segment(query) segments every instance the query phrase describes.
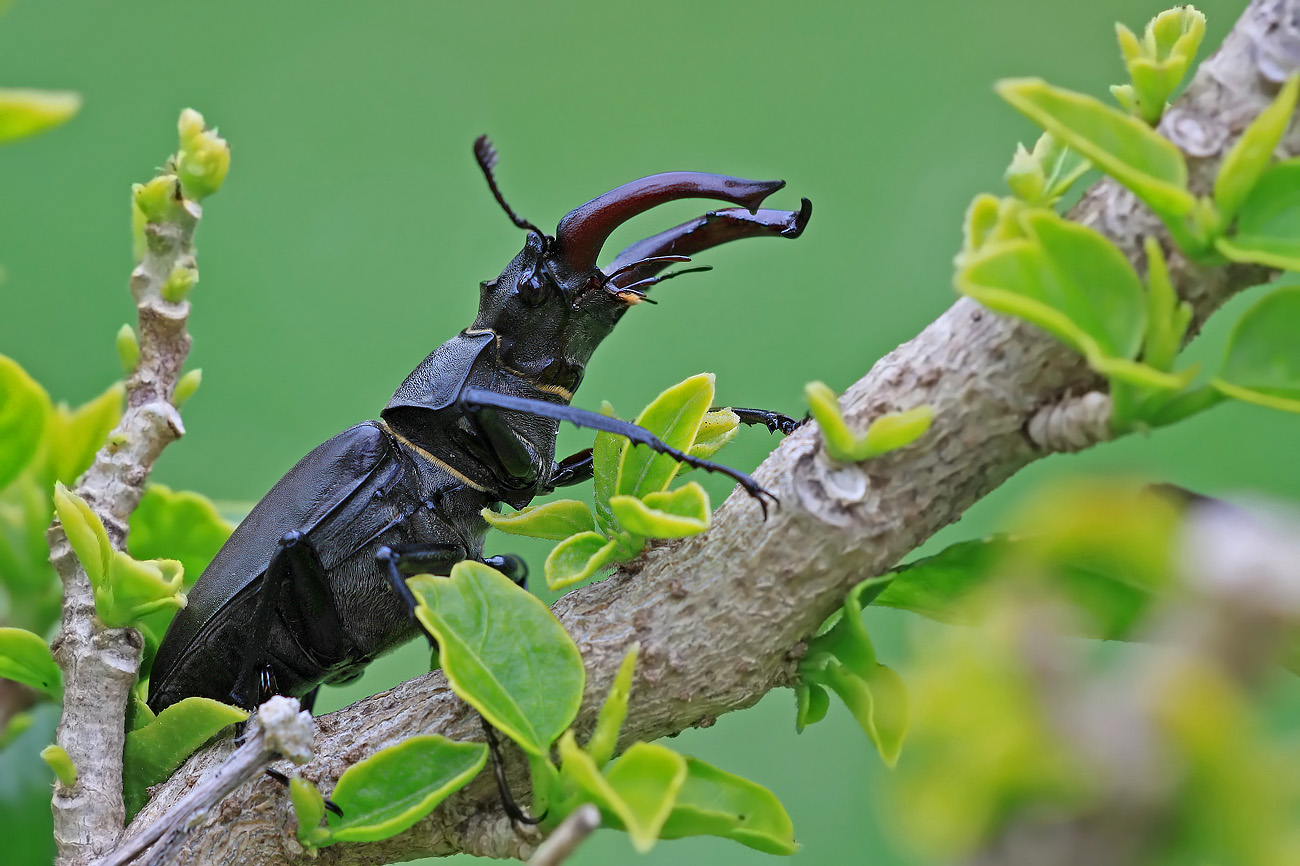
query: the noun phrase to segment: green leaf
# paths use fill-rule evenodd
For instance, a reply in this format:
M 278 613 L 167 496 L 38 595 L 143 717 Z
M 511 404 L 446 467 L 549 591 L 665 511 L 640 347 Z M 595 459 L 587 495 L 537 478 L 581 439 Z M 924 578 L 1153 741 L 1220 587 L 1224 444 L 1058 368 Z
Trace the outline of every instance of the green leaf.
M 1164 11 L 1148 23 L 1142 40 L 1122 25 L 1116 24 L 1120 47 L 1134 85 L 1136 109 L 1147 123 L 1153 125 L 1159 120 L 1170 96 L 1182 79 L 1194 58 L 1205 31 L 1205 16 L 1190 6 L 1182 6 Z
M 41 637 L 32 632 L 18 628 L 0 627 L 0 677 L 16 681 L 46 694 L 56 701 L 62 699 L 62 676 L 49 647 Z
M 886 414 L 872 422 L 865 437 L 864 444 L 869 456 L 878 456 L 904 447 L 912 443 L 928 430 L 933 420 L 933 409 L 926 404 L 903 412 Z
M 707 412 L 702 419 L 693 444 L 688 452 L 691 456 L 703 459 L 708 459 L 736 436 L 740 424 L 739 417 L 730 409 L 724 408 L 719 410 Z M 691 467 L 683 467 L 684 472 Z
M 595 727 L 586 747 L 586 751 L 599 769 L 603 768 L 613 757 L 621 727 L 626 718 L 633 675 L 640 648 L 639 643 L 634 643 L 628 650 L 599 713 Z
M 979 619 L 967 604 L 970 595 L 991 577 L 996 567 L 1006 556 L 1008 540 L 999 536 L 957 543 L 932 556 L 926 557 L 900 567 L 891 572 L 892 580 L 874 600 L 875 605 L 906 610 L 940 622 L 962 625 L 974 623 Z
M 1276 99 L 1255 118 L 1224 158 L 1214 184 L 1214 201 L 1225 224 L 1230 223 L 1272 161 L 1273 155 L 1295 112 L 1297 97 L 1300 93 L 1300 75 L 1293 75 L 1281 89 Z
M 648 852 L 659 837 L 661 829 L 673 810 L 678 793 L 685 782 L 688 774 L 686 759 L 672 750 L 655 743 L 634 743 L 607 771 L 606 776 L 622 807 L 615 810 L 626 828 L 634 847 L 641 853 Z
M 1100 233 L 1044 210 L 1025 211 L 1020 221 L 1028 237 L 991 245 L 967 262 L 955 277 L 958 289 L 994 311 L 1020 317 L 1056 336 L 1085 355 L 1130 359 L 1135 358 L 1145 331 L 1146 300 L 1141 281 L 1123 254 Z
M 299 776 L 295 775 L 289 779 L 289 789 L 290 797 L 298 822 L 297 838 L 307 847 L 314 848 L 327 844 L 330 837 L 330 831 L 321 825 L 325 812 L 324 798 L 315 784 Z
M 628 444 L 626 439 L 607 432 L 598 432 L 593 443 L 593 499 L 596 523 L 601 532 L 613 535 L 618 529 L 609 506 L 609 499 L 618 492 L 617 487 L 620 459 Z M 601 413 L 610 417 L 617 417 L 611 404 L 606 400 L 601 407 Z
M 1002 98 L 1054 136 L 1130 189 L 1164 220 L 1175 225 L 1195 207 L 1196 199 L 1187 188 L 1187 167 L 1180 150 L 1140 120 L 1113 108 L 1089 96 L 1050 86 L 1040 79 L 1008 79 L 997 83 L 996 90 Z
M 502 515 L 485 508 L 481 513 L 490 526 L 507 533 L 545 539 L 562 540 L 577 534 L 595 530 L 595 521 L 591 509 L 583 502 L 575 500 L 560 500 L 539 505 L 529 506 L 511 515 Z
M 410 827 L 434 809 L 439 803 L 473 779 L 486 763 L 488 752 L 486 744 L 455 742 L 436 734 L 412 737 L 380 751 L 348 769 L 340 778 L 330 798 L 344 811 L 342 820 L 331 816 L 327 844 L 339 841 L 375 841 L 395 835 Z
M 0 469 L 0 490 L 8 486 L 33 459 L 38 451 L 50 412 L 50 400 L 44 389 L 29 376 L 17 362 L 0 354 Z
M 869 671 L 863 672 L 832 661 L 816 673 L 815 682 L 831 687 L 850 710 L 879 753 L 886 765 L 892 767 L 896 764 L 908 726 L 908 702 L 906 688 L 901 678 L 891 668 L 877 664 Z
M 1002 207 L 1002 199 L 987 193 L 977 194 L 968 207 L 963 220 L 963 248 L 957 259 L 957 265 L 961 268 L 968 259 L 990 242 L 992 235 L 999 223 Z
M 552 549 L 544 564 L 544 573 L 547 586 L 552 590 L 566 589 L 595 575 L 598 571 L 616 560 L 619 553 L 619 543 L 593 531 L 571 536 Z
M 125 400 L 125 386 L 120 382 L 112 385 L 97 397 L 74 410 L 62 404 L 56 407 L 51 417 L 47 433 L 49 460 L 56 480 L 70 485 L 91 466 L 96 453 L 104 444 L 109 434 L 120 420 Z
M 874 420 L 864 435 L 859 436 L 849 429 L 840 409 L 838 399 L 833 391 L 821 381 L 812 381 L 805 386 L 805 396 L 814 418 L 822 432 L 827 453 L 832 459 L 842 462 L 858 462 L 876 457 L 905 446 L 919 438 L 929 427 L 933 417 L 933 410 L 927 406 L 916 407 L 901 413 L 889 413 Z
M 55 486 L 54 496 L 55 510 L 73 549 L 86 572 L 93 586 L 97 588 L 105 583 L 110 561 L 114 552 L 102 522 L 85 501 L 60 483 Z
M 545 604 L 496 571 L 479 562 L 463 561 L 453 567 L 450 578 L 419 575 L 407 581 L 419 602 L 415 614 L 438 640 L 440 664 L 455 692 L 482 713 L 485 719 L 531 755 L 547 756 L 552 742 L 572 723 L 580 704 L 586 675 L 577 646 Z
M 77 776 L 77 770 L 66 750 L 61 745 L 52 744 L 47 746 L 41 751 L 40 756 L 54 772 L 61 783 L 70 789 L 76 784 Z
M 638 416 L 635 423 L 649 431 L 671 447 L 688 452 L 714 397 L 714 375 L 698 374 L 665 390 Z M 658 454 L 645 447 L 627 447 L 620 460 L 615 493 L 639 497 L 665 490 L 678 471 L 680 464 L 668 455 Z
M 79 94 L 65 91 L 48 91 L 28 89 L 0 88 L 0 143 L 4 143 L 39 133 L 60 125 L 75 115 L 81 107 L 81 98 Z
M 1192 318 L 1193 312 L 1191 305 L 1180 301 L 1173 286 L 1163 252 L 1157 239 L 1149 236 L 1144 240 L 1147 259 L 1147 327 L 1142 354 L 1143 360 L 1152 367 L 1161 371 L 1171 370 Z
M 610 503 L 614 516 L 625 529 L 638 535 L 649 538 L 677 538 L 697 534 L 706 530 L 710 522 L 711 510 L 707 492 L 695 481 L 675 490 L 646 494 L 644 499 L 620 495 L 611 498 Z
M 776 797 L 766 788 L 744 778 L 728 773 L 695 758 L 686 757 L 687 777 L 677 794 L 676 805 L 659 833 L 660 838 L 673 839 L 697 835 L 713 835 L 731 839 L 768 854 L 791 855 L 798 849 L 789 815 Z
M 824 719 L 829 709 L 829 695 L 821 686 L 801 680 L 795 687 L 797 701 L 796 724 L 796 733 L 802 733 L 805 728 Z
M 577 747 L 570 733 L 560 740 L 561 770 L 563 776 L 583 790 L 599 808 L 608 823 L 626 829 L 635 849 L 642 854 L 650 850 L 673 809 L 677 794 L 687 778 L 687 763 L 684 757 L 660 745 L 648 743 L 634 743 L 603 777 L 590 756 Z
M 95 590 L 96 607 L 100 617 L 109 628 L 126 626 L 154 612 L 179 610 L 186 605 L 186 596 L 181 590 L 184 579 L 183 565 L 175 560 L 137 560 L 120 551 L 114 551 L 111 557 L 106 581 Z
M 1258 264 L 1290 270 L 1300 270 L 1300 158 L 1281 162 L 1265 173 L 1252 188 L 1238 214 L 1236 230 L 1232 236 L 1218 238 L 1215 245 L 1223 255 L 1233 261 Z
M 1300 287 L 1290 286 L 1273 291 L 1246 311 L 1233 329 L 1220 375 L 1211 382 L 1212 386 L 1230 397 L 1291 412 L 1300 412 L 1300 321 Z
M 1005 175 L 1006 180 L 1014 195 L 1032 206 L 1051 207 L 1091 165 L 1087 160 L 1058 141 L 1049 133 L 1044 132 L 1038 140 L 1032 152 L 1019 145 Z
M 248 713 L 242 709 L 207 698 L 189 697 L 169 706 L 143 727 L 128 733 L 123 756 L 124 790 L 128 821 L 147 801 L 147 788 L 167 779 L 188 756 L 227 726 L 248 719 Z

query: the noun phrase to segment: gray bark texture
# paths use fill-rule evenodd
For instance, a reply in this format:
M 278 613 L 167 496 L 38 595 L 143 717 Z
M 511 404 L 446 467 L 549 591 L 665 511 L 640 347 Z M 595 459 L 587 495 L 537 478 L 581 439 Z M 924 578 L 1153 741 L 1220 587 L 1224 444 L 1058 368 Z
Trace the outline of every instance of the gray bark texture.
M 62 628 L 51 647 L 65 679 L 63 711 L 56 736 L 77 769 L 76 783 L 70 788 L 56 781 L 52 802 L 59 866 L 82 865 L 112 850 L 123 833 L 122 752 L 125 741 L 124 721 L 128 696 L 140 664 L 143 641 L 134 628 L 107 629 L 97 617 L 91 584 L 57 519 L 47 532 L 52 562 L 63 584 Z M 191 342 L 186 326 L 190 303 L 172 303 L 161 298 L 161 288 L 175 268 L 194 264 L 193 235 L 199 216 L 199 205 L 191 203 L 174 223 L 148 225 L 145 258 L 131 274 L 130 287 L 138 305 L 140 360 L 127 382 L 127 406 L 121 420 L 75 489 L 100 517 L 115 548 L 124 550 L 129 517 L 141 498 L 148 475 L 163 448 L 185 432 L 179 414 L 170 400 Z
M 765 522 L 747 495 L 732 495 L 705 534 L 655 546 L 607 580 L 575 590 L 553 608 L 578 643 L 587 665 L 588 689 L 576 727 L 588 731 L 628 645 L 638 640 L 642 648 L 623 741 L 652 740 L 753 705 L 772 688 L 791 685 L 804 641 L 840 603 L 851 585 L 884 572 L 1028 463 L 1049 453 L 1050 441 L 1075 450 L 1090 440 L 1060 429 L 1061 408 L 1098 389 L 1100 382 L 1076 354 L 1029 325 L 997 316 L 963 298 L 914 339 L 885 356 L 843 396 L 841 405 L 850 426 L 861 431 L 878 416 L 928 403 L 934 409 L 935 425 L 917 444 L 860 465 L 828 463 L 816 425 L 806 425 L 785 440 L 754 474 L 782 503 Z M 1204 63 L 1159 128 L 1188 154 L 1193 191 L 1207 193 L 1220 160 L 1251 118 L 1274 99 L 1279 82 L 1300 65 L 1300 0 L 1254 0 L 1217 53 Z M 442 675 L 435 672 L 319 719 L 315 759 L 301 769 L 327 792 L 348 765 L 408 736 L 437 733 L 457 739 L 481 739 L 476 715 L 450 692 Z M 504 817 L 487 773 L 410 830 L 384 842 L 326 847 L 315 861 L 322 864 L 383 863 L 459 852 L 526 859 L 538 844 L 536 836 L 517 832 Z M 1201 322 L 1233 293 L 1268 279 L 1264 269 L 1234 265 L 1202 268 L 1178 254 L 1158 221 L 1125 190 L 1107 179 L 1090 188 L 1070 216 L 1108 236 L 1144 273 L 1143 237 L 1159 237 L 1168 257 L 1175 286 Z M 176 864 L 306 863 L 313 858 L 297 844 L 288 797 L 273 783 L 255 781 L 236 792 L 176 853 Z M 230 750 L 221 744 L 193 757 L 156 795 L 135 822 L 139 828 L 157 819 L 199 778 L 213 771 Z M 1300 133 L 1292 129 L 1279 150 L 1285 157 L 1300 154 Z M 1030 437 L 1031 423 L 1054 431 L 1050 437 Z M 517 793 L 527 787 L 522 776 L 511 779 Z

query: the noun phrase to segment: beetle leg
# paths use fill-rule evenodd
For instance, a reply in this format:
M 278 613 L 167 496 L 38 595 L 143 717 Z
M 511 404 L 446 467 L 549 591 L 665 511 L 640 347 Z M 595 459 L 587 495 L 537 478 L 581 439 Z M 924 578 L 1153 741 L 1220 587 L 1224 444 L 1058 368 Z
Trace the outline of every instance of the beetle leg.
M 627 438 L 635 445 L 643 445 L 693 467 L 726 475 L 739 483 L 749 495 L 758 501 L 766 518 L 768 500 L 777 503 L 776 497 L 747 474 L 718 463 L 694 457 L 668 445 L 643 428 L 632 423 L 568 405 L 499 393 L 482 388 L 472 387 L 462 391 L 460 401 L 467 409 L 486 406 L 513 411 L 517 411 L 568 422 L 578 426 L 616 434 Z
M 390 584 L 405 606 L 410 621 L 427 639 L 432 650 L 437 648 L 436 640 L 414 614 L 418 603 L 405 578 L 416 574 L 444 572 L 465 557 L 465 550 L 460 544 L 436 544 L 402 545 L 396 549 L 386 546 L 379 548 L 375 556 L 386 571 Z
M 766 426 L 770 433 L 780 432 L 784 435 L 788 435 L 808 420 L 809 416 L 799 419 L 795 419 L 778 412 L 761 409 L 734 407 L 711 407 L 710 412 L 727 409 L 736 414 L 741 423 L 754 426 L 761 425 Z
M 504 765 L 495 729 L 480 713 L 480 718 L 493 763 L 494 774 L 503 808 L 509 818 L 515 822 L 528 825 L 537 825 L 545 819 L 546 814 L 536 817 L 526 815 L 518 804 L 509 788 L 505 773 Z
M 594 471 L 593 454 L 592 449 L 588 448 L 574 454 L 556 463 L 547 486 L 553 489 L 557 487 L 574 485 L 592 479 Z
M 527 487 L 537 480 L 539 462 L 532 446 L 510 427 L 494 407 L 466 404 L 466 408 L 477 432 L 477 437 L 505 471 L 506 475 L 520 487 Z
M 289 786 L 290 780 L 288 776 L 275 769 L 268 768 L 264 770 L 265 774 L 286 788 Z M 341 818 L 345 817 L 343 811 L 338 805 L 328 798 L 323 798 L 323 802 L 324 808 Z
M 499 571 L 505 575 L 521 588 L 527 589 L 527 582 L 528 570 L 526 562 L 519 556 L 511 554 L 505 554 L 486 557 L 479 561 Z
M 343 631 L 326 578 L 326 572 L 313 545 L 305 533 L 291 530 L 282 537 L 262 579 L 243 666 L 231 692 L 232 700 L 246 709 L 251 709 L 257 702 L 279 691 L 266 657 L 271 624 L 278 615 L 297 640 L 302 651 L 323 667 L 345 655 Z

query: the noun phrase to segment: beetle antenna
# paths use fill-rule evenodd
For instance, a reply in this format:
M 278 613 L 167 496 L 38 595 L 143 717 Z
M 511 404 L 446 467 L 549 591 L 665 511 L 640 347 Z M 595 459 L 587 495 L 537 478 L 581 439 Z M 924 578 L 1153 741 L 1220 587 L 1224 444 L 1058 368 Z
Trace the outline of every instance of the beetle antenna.
M 485 134 L 479 136 L 474 142 L 474 152 L 476 160 L 486 179 L 492 193 L 498 203 L 515 225 L 519 228 L 528 230 L 544 238 L 546 235 L 534 224 L 516 214 L 504 198 L 497 184 L 493 171 L 498 159 L 498 154 L 489 137 Z
M 602 285 L 606 285 L 621 275 L 646 264 L 665 263 L 687 263 L 691 261 L 690 257 L 682 255 L 663 255 L 654 256 L 638 260 L 622 266 L 605 276 Z
M 712 266 L 700 266 L 697 267 L 672 271 L 658 276 L 647 278 L 617 290 L 619 293 L 633 291 L 642 286 L 650 286 L 678 276 L 712 270 Z M 637 294 L 645 294 L 642 292 L 637 292 Z

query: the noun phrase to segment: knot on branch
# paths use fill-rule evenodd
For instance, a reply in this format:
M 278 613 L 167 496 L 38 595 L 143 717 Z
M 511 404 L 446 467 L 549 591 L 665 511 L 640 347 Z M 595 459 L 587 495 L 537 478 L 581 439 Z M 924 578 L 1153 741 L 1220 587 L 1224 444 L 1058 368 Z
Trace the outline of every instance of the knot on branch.
M 1067 453 L 1080 451 L 1111 439 L 1110 421 L 1112 405 L 1109 395 L 1093 391 L 1079 397 L 1069 397 L 1040 409 L 1031 417 L 1025 428 L 1026 434 L 1035 447 L 1041 451 Z

